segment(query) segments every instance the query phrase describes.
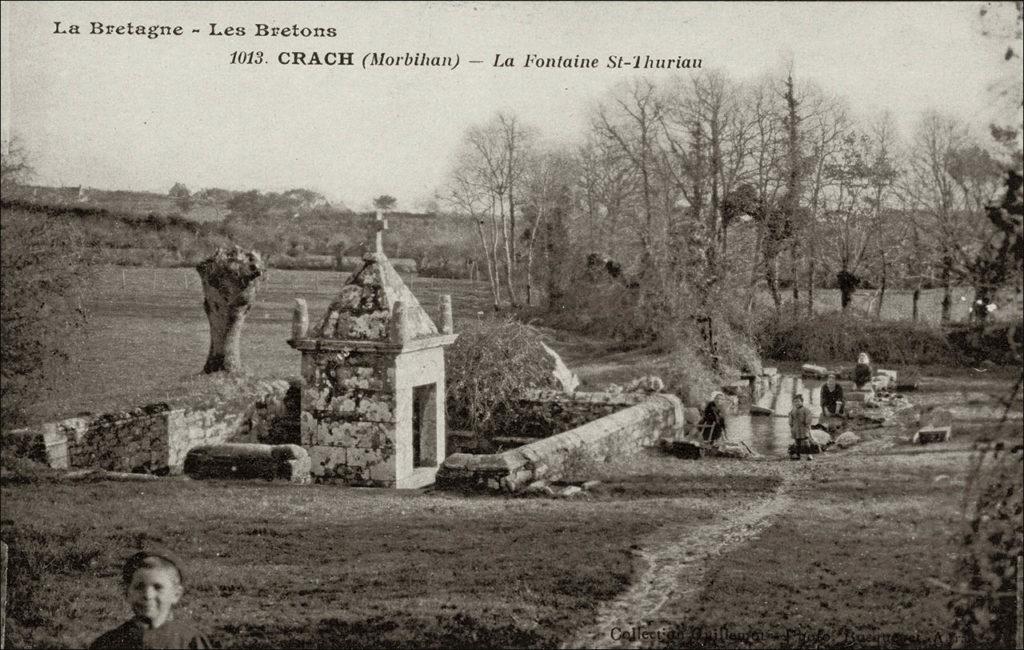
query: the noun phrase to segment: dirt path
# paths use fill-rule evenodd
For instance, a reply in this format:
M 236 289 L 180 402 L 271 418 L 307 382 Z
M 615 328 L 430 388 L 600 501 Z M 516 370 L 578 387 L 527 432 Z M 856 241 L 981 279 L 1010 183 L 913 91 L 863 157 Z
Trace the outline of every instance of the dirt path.
M 637 552 L 646 567 L 624 594 L 600 607 L 594 623 L 576 632 L 562 647 L 567 648 L 636 648 L 651 644 L 638 637 L 634 639 L 621 638 L 623 632 L 627 638 L 633 628 L 644 628 L 658 619 L 660 610 L 671 599 L 696 598 L 701 592 L 707 571 L 718 556 L 752 540 L 771 524 L 776 516 L 787 509 L 791 501 L 790 492 L 799 473 L 793 467 L 780 463 L 781 485 L 771 493 L 724 511 L 716 521 L 694 530 L 692 526 L 665 526 Z M 612 638 L 615 628 L 617 640 Z

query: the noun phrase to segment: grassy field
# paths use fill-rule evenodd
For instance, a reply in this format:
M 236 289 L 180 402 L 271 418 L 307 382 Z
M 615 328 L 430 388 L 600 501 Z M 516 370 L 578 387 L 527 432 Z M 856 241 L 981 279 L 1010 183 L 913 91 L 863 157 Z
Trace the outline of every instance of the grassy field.
M 32 412 L 32 420 L 45 421 L 87 412 L 99 413 L 156 401 L 167 401 L 205 388 L 200 374 L 208 346 L 208 325 L 202 309 L 202 293 L 195 270 L 187 268 L 167 269 L 106 267 L 81 300 L 90 313 L 89 338 L 81 348 L 74 351 L 64 373 L 66 381 L 62 388 L 39 401 Z M 287 346 L 294 298 L 301 297 L 308 301 L 311 320 L 321 316 L 347 276 L 343 273 L 272 270 L 246 322 L 241 358 L 254 376 L 279 378 L 298 375 L 299 354 Z M 610 342 L 587 339 L 570 333 L 547 331 L 550 341 L 593 387 L 659 371 L 659 359 L 632 352 L 609 353 Z M 440 294 L 451 293 L 457 328 L 468 319 L 485 318 L 493 314 L 487 285 L 482 282 L 412 277 L 407 281 L 428 313 L 435 313 Z M 942 293 L 933 291 L 922 297 L 922 308 L 939 301 Z M 885 303 L 894 306 L 909 295 L 899 294 Z M 966 302 L 957 301 L 959 317 L 966 314 Z M 833 292 L 818 292 L 826 302 Z
M 700 523 L 712 514 L 683 484 L 661 499 L 632 503 L 626 511 L 615 496 L 572 504 L 547 500 L 466 499 L 442 494 L 401 494 L 387 491 L 256 483 L 208 483 L 168 480 L 149 483 L 42 484 L 4 487 L 4 538 L 32 555 L 18 560 L 12 575 L 15 608 L 9 625 L 12 646 L 81 647 L 125 617 L 118 582 L 118 563 L 140 539 L 157 539 L 188 559 L 189 585 L 184 610 L 225 647 L 551 646 L 590 615 L 597 603 L 615 595 L 627 584 L 632 570 L 631 547 L 667 520 Z M 41 575 L 26 575 L 25 566 L 34 566 Z
M 901 647 L 944 645 L 950 625 L 945 592 L 935 583 L 952 584 L 960 508 L 972 439 L 1024 440 L 1019 417 L 1001 427 L 990 418 L 976 418 L 949 443 L 916 448 L 881 430 L 854 450 L 820 455 L 815 462 L 710 460 L 684 461 L 653 450 L 621 462 L 576 467 L 576 477 L 604 481 L 583 500 L 484 497 L 260 482 L 203 482 L 172 478 L 141 482 L 84 482 L 15 472 L 4 477 L 1 533 L 12 548 L 10 647 L 80 647 L 125 617 L 117 577 L 119 562 L 138 545 L 156 543 L 172 548 L 187 560 L 188 593 L 181 608 L 224 647 L 560 646 L 584 629 L 603 645 L 617 646 L 631 626 L 663 633 L 661 645 L 695 647 Z M 968 372 L 926 376 L 917 400 L 924 404 L 980 403 L 1006 393 L 1014 378 Z M 653 611 L 643 608 L 666 578 L 671 581 Z M 624 602 L 626 618 L 608 619 L 605 607 Z

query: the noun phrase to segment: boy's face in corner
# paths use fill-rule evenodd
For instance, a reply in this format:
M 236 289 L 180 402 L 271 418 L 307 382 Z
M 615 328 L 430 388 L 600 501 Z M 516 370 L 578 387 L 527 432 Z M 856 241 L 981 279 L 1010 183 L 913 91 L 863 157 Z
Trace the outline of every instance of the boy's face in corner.
M 177 572 L 173 568 L 145 567 L 136 571 L 126 589 L 126 595 L 134 615 L 146 622 L 153 628 L 159 628 L 170 619 L 172 608 L 180 601 L 183 591 Z

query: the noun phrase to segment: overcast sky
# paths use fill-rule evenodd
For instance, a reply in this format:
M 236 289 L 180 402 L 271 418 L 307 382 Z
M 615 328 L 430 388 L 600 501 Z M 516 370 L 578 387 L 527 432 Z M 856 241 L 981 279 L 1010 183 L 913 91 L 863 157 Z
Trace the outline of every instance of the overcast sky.
M 431 194 L 444 178 L 464 129 L 509 108 L 550 138 L 575 138 L 585 129 L 592 106 L 615 84 L 636 74 L 628 70 L 524 69 L 521 65 L 527 54 L 598 57 L 603 67 L 609 55 L 701 58 L 705 68 L 718 68 L 739 79 L 782 70 L 792 59 L 797 79 L 808 78 L 845 97 L 859 114 L 891 109 L 904 129 L 925 109 L 938 108 L 980 125 L 990 121 L 992 99 L 985 89 L 1002 70 L 1006 41 L 983 38 L 977 16 L 980 4 L 910 3 L 561 4 L 374 3 L 4 3 L 2 9 L 2 123 L 4 139 L 16 133 L 30 150 L 39 183 L 166 192 L 178 180 L 195 190 L 204 187 L 283 189 L 306 186 L 359 208 L 381 193 L 394 194 L 405 209 Z M 364 53 L 379 52 L 460 56 L 457 70 L 419 68 L 363 69 L 359 64 Z M 182 25 L 181 37 L 91 36 L 89 22 Z M 275 61 L 281 51 L 354 52 L 356 67 L 282 66 Z M 256 22 L 283 27 L 334 27 L 336 38 L 260 38 L 253 35 Z M 271 64 L 230 65 L 231 52 L 260 50 Z M 210 24 L 245 27 L 245 37 L 209 36 Z M 82 36 L 55 34 L 54 21 L 81 26 Z M 490 65 L 498 54 L 514 57 L 519 67 L 500 69 Z M 674 73 L 654 71 L 648 75 L 658 80 Z

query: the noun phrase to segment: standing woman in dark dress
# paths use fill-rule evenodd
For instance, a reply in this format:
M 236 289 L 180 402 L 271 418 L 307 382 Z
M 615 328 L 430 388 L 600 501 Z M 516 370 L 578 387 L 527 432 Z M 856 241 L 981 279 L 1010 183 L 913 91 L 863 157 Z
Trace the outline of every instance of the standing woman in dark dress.
M 725 397 L 724 393 L 716 392 L 706 406 L 701 420 L 704 441 L 714 443 L 726 434 L 726 424 L 724 415 L 725 409 Z

